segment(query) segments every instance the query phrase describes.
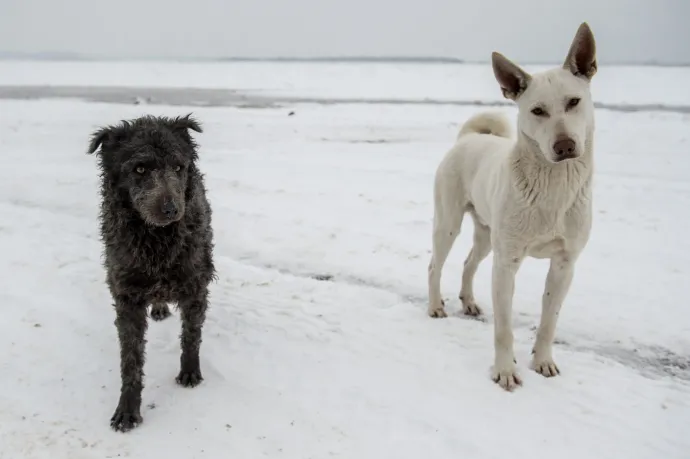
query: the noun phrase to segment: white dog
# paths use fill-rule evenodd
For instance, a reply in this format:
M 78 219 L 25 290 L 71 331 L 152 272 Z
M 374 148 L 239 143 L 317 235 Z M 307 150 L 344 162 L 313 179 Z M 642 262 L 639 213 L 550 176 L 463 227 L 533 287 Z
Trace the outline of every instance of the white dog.
M 594 37 L 588 25 L 584 22 L 578 30 L 562 67 L 530 75 L 499 53 L 492 53 L 493 70 L 504 96 L 516 102 L 518 108 L 517 139 L 511 139 L 509 123 L 500 114 L 484 113 L 470 118 L 462 127 L 455 144 L 440 163 L 435 179 L 434 202 L 433 252 L 428 272 L 429 294 L 429 316 L 446 317 L 440 289 L 442 268 L 461 227 L 464 215 L 469 212 L 474 222 L 474 243 L 464 265 L 460 297 L 465 315 L 481 315 L 473 294 L 473 280 L 479 264 L 493 249 L 492 294 L 494 312 L 495 356 L 493 380 L 509 391 L 522 384 L 514 357 L 511 317 L 516 272 L 526 256 L 551 259 L 542 301 L 542 314 L 533 351 L 532 369 L 549 378 L 560 373 L 553 359 L 552 348 L 558 314 L 571 283 L 576 260 L 588 241 L 592 218 L 591 202 L 592 196 L 594 109 L 589 86 L 597 69 Z

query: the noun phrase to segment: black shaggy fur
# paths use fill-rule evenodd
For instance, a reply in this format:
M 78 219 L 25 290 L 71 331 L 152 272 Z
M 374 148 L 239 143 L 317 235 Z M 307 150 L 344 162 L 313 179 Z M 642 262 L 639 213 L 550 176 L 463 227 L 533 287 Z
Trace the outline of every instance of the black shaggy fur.
M 166 303 L 177 303 L 182 319 L 181 346 L 181 366 L 177 381 L 181 386 L 194 387 L 202 381 L 199 358 L 202 331 L 208 303 L 208 284 L 216 277 L 212 256 L 213 242 L 211 211 L 201 174 L 197 168 L 197 146 L 188 131 L 202 132 L 200 124 L 188 115 L 184 117 L 172 118 L 147 116 L 100 129 L 93 134 L 88 152 L 93 153 L 100 148 L 101 188 L 101 235 L 105 248 L 105 264 L 108 285 L 114 301 L 121 354 L 121 393 L 118 406 L 111 420 L 112 428 L 119 431 L 130 430 L 142 422 L 141 412 L 147 321 L 147 305 L 151 305 L 151 317 L 156 320 L 163 320 L 171 314 Z

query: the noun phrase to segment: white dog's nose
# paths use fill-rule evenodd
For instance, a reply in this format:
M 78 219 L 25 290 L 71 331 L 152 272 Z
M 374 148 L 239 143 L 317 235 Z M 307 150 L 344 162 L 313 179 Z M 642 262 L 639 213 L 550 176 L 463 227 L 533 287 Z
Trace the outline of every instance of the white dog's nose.
M 556 141 L 553 146 L 553 150 L 556 155 L 558 159 L 565 159 L 574 156 L 576 146 L 575 141 L 570 138 L 566 137 L 567 138 L 562 138 Z

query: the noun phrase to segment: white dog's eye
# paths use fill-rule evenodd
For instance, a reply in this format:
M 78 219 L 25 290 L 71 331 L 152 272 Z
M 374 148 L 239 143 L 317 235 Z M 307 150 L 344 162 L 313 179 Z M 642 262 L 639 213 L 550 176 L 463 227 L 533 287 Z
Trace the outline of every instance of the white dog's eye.
M 143 174 L 146 170 L 143 166 L 139 166 L 136 168 L 136 172 L 140 174 Z
M 568 107 L 574 107 L 578 105 L 580 101 L 580 98 L 571 98 L 568 102 Z
M 540 107 L 536 107 L 531 110 L 532 111 L 530 112 L 536 116 L 542 116 L 546 115 L 546 112 Z

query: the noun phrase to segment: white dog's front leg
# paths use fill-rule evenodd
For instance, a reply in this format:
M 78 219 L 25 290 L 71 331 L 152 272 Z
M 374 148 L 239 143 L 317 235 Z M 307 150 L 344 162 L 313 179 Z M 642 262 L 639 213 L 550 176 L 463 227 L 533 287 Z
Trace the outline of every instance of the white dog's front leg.
M 560 309 L 570 287 L 574 274 L 574 257 L 563 254 L 559 254 L 551 259 L 550 268 L 548 272 L 542 302 L 542 315 L 533 352 L 532 368 L 537 372 L 547 377 L 557 376 L 560 372 L 553 359 L 552 352 L 552 345 L 555 335 L 556 325 Z
M 521 261 L 516 258 L 506 260 L 499 256 L 494 262 L 492 274 L 492 292 L 494 312 L 495 360 L 493 371 L 493 380 L 506 390 L 511 391 L 522 383 L 521 379 L 517 372 L 514 357 L 512 323 L 512 304 L 516 273 Z

